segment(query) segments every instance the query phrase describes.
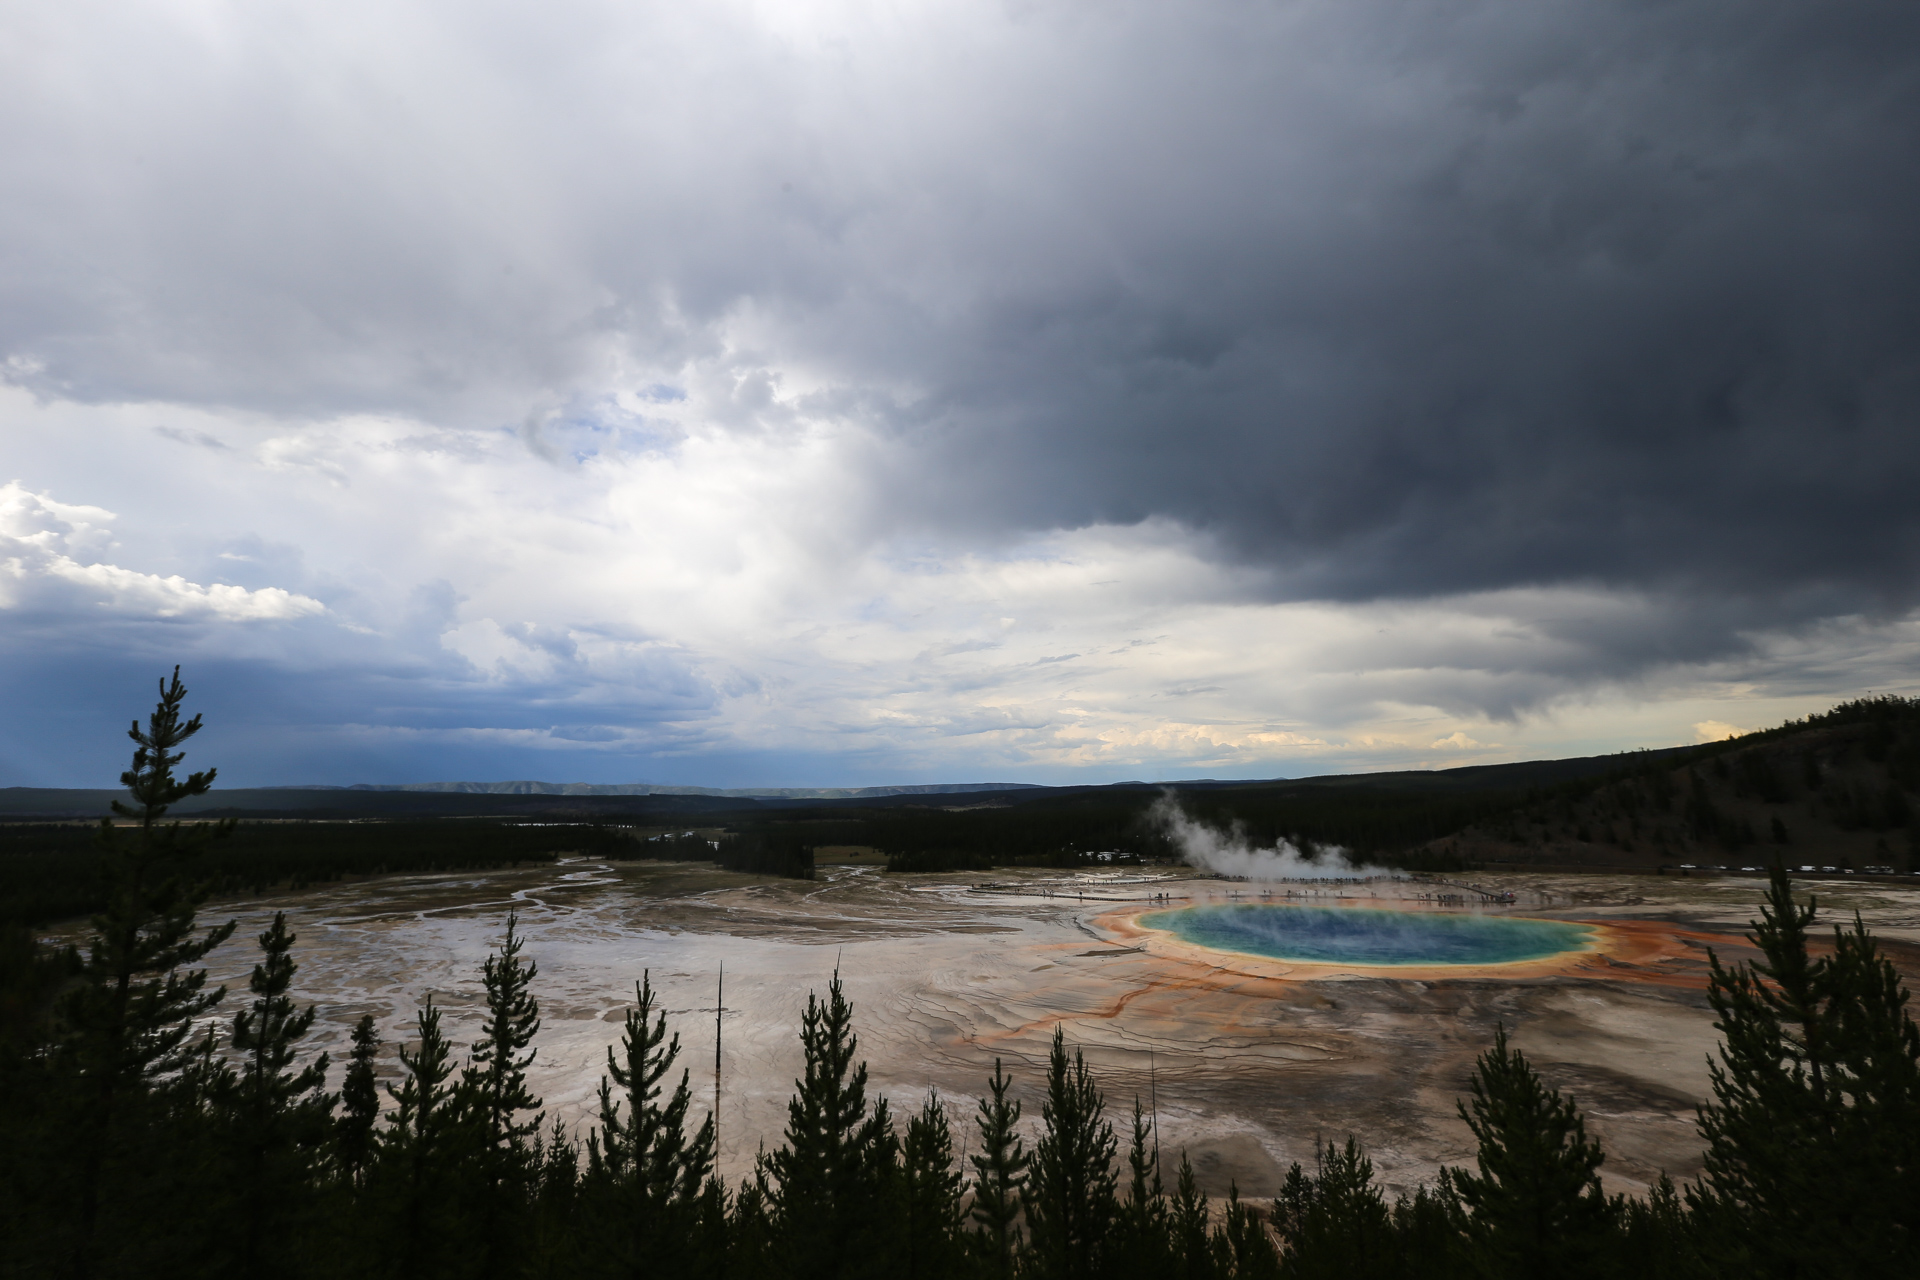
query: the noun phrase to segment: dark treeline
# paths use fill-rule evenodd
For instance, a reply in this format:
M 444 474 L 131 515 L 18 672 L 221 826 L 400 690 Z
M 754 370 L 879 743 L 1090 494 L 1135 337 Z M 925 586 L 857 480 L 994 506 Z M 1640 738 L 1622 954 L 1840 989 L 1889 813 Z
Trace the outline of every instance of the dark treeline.
M 898 871 L 981 869 L 993 866 L 1073 866 L 1094 852 L 1125 852 L 1165 857 L 1164 839 L 1144 818 L 1153 793 L 1121 791 L 1055 797 L 995 808 L 896 808 L 873 813 L 861 838 L 848 842 L 871 845 L 888 855 L 890 869 Z
M 1488 786 L 1471 786 L 1465 778 L 1443 792 L 1398 775 L 1355 776 L 1304 783 L 1200 791 L 1182 798 L 1190 811 L 1217 823 L 1239 819 L 1263 841 L 1296 832 L 1309 843 L 1339 843 L 1376 861 L 1423 871 L 1457 869 L 1463 862 L 1452 850 L 1455 836 L 1489 835 L 1516 845 L 1553 841 L 1589 846 L 1589 861 L 1658 861 L 1692 853 L 1736 853 L 1754 846 L 1793 844 L 1787 813 L 1748 816 L 1739 801 L 1756 800 L 1776 806 L 1796 801 L 1816 845 L 1825 830 L 1903 833 L 1907 865 L 1920 867 L 1920 809 L 1907 796 L 1920 791 L 1920 699 L 1880 695 L 1840 703 L 1829 711 L 1739 736 L 1683 749 L 1632 751 L 1590 762 L 1575 775 L 1554 780 L 1555 761 L 1487 768 Z M 1897 862 L 1894 847 L 1879 842 L 1880 861 Z M 1444 773 L 1430 781 L 1453 781 Z
M 488 869 L 554 861 L 560 854 L 577 853 L 613 859 L 653 858 L 712 862 L 734 872 L 811 879 L 814 841 L 797 831 L 773 825 L 723 833 L 715 842 L 690 832 L 636 840 L 627 829 L 596 822 L 533 822 L 478 819 L 423 819 L 337 822 L 297 821 L 205 823 L 223 833 L 196 856 L 196 883 L 209 895 L 256 893 L 278 888 L 298 889 L 356 876 Z M 0 823 L 0 925 L 37 924 L 91 914 L 107 904 L 112 853 L 97 827 L 73 823 Z
M 1174 786 L 1168 789 L 1191 815 L 1221 827 L 1237 824 L 1257 844 L 1289 839 L 1308 850 L 1334 845 L 1368 861 L 1428 872 L 1462 871 L 1483 836 L 1519 850 L 1558 841 L 1592 861 L 1646 863 L 1723 853 L 1751 860 L 1764 849 L 1831 844 L 1822 833 L 1873 832 L 1856 859 L 1835 853 L 1822 861 L 1920 867 L 1920 717 L 1920 700 L 1878 695 L 1749 735 L 1681 750 L 1630 752 L 1600 761 L 1547 762 L 1427 775 L 1359 775 L 1292 782 Z M 1149 815 L 1160 788 L 1116 787 L 1064 792 L 1001 793 L 983 804 L 897 800 L 881 803 L 723 806 L 695 817 L 704 833 L 642 838 L 637 851 L 622 818 L 589 812 L 570 821 L 432 818 L 367 821 L 245 821 L 202 854 L 200 877 L 210 893 L 256 892 L 379 873 L 480 869 L 548 859 L 565 852 L 709 862 L 740 872 L 811 879 L 816 848 L 836 845 L 878 848 L 895 872 L 942 872 L 1014 866 L 1080 867 L 1099 852 L 1146 859 L 1178 859 L 1179 852 Z M 72 918 L 104 905 L 106 861 L 95 829 L 79 824 L 0 822 L 0 923 Z M 1515 853 L 1481 849 L 1477 857 L 1510 860 Z M 1752 798 L 1777 807 L 1763 813 L 1741 803 Z M 1577 776 L 1544 781 L 1577 764 Z
M 1920 700 L 1880 695 L 1844 703 L 1823 714 L 1678 752 L 1629 753 L 1605 773 L 1532 790 L 1515 809 L 1486 817 L 1463 834 L 1521 846 L 1555 844 L 1636 855 L 1649 863 L 1732 856 L 1744 863 L 1763 863 L 1775 856 L 1853 869 L 1920 870 L 1920 715 Z
M 674 1037 L 645 975 L 601 1079 L 597 1117 L 583 1135 L 546 1123 L 527 1079 L 540 1019 L 534 966 L 513 921 L 478 975 L 486 1015 L 475 1043 L 454 1047 L 431 1000 L 399 1053 L 399 1079 L 382 1081 L 374 1020 L 363 1018 L 340 1065 L 305 1047 L 315 1014 L 292 1001 L 296 940 L 276 915 L 238 1009 L 226 1017 L 199 964 L 234 928 L 197 926 L 198 864 L 224 828 L 163 823 L 168 806 L 211 786 L 212 771 L 176 781 L 171 769 L 199 720 L 182 721 L 177 676 L 145 730 L 126 780 L 138 829 L 113 835 L 107 897 L 86 951 L 8 953 L 0 1023 L 0 1266 L 9 1275 L 64 1277 L 768 1277 L 781 1280 L 875 1277 L 1208 1280 L 1307 1278 L 1910 1277 L 1920 1270 L 1920 1039 L 1898 976 L 1857 920 L 1816 957 L 1809 945 L 1815 912 L 1777 871 L 1751 938 L 1764 958 L 1753 966 L 1712 967 L 1710 997 L 1724 1040 L 1699 1122 L 1707 1158 L 1699 1181 L 1633 1198 L 1606 1195 L 1597 1176 L 1605 1157 L 1572 1100 L 1547 1086 L 1501 1032 L 1480 1059 L 1459 1109 L 1478 1144 L 1474 1163 L 1390 1203 L 1357 1139 L 1330 1145 L 1290 1171 L 1273 1201 L 1207 1203 L 1185 1158 L 1166 1154 L 1141 1103 L 1111 1108 L 1081 1056 L 1055 1031 L 1037 1126 L 1025 1123 L 998 1061 L 971 1118 L 951 1116 L 934 1094 L 901 1118 L 872 1094 L 838 975 L 799 1020 L 805 1063 L 782 1135 L 769 1135 L 751 1176 L 732 1188 L 715 1176 L 713 1117 L 701 1116 Z
M 1852 725 L 1870 726 L 1870 751 L 1881 758 L 1903 728 L 1909 728 L 1920 721 L 1920 699 L 1893 695 L 1873 695 L 1839 704 L 1827 712 L 1815 714 L 1799 720 L 1789 720 L 1774 728 L 1758 731 L 1696 750 L 1726 749 L 1779 739 L 1810 729 L 1831 728 Z
M 1180 851 L 1150 814 L 1161 789 L 1102 789 L 1088 793 L 1043 797 L 995 806 L 896 805 L 883 808 L 813 809 L 728 816 L 730 827 L 742 835 L 818 846 L 845 845 L 875 848 L 887 856 L 889 871 L 937 872 L 1023 866 L 1072 867 L 1090 864 L 1097 854 L 1121 855 L 1116 860 L 1179 859 Z M 1289 784 L 1254 788 L 1168 788 L 1189 812 L 1223 826 L 1239 822 L 1250 838 L 1269 844 L 1286 837 L 1312 848 L 1330 844 L 1425 870 L 1457 870 L 1457 863 L 1426 852 L 1408 852 L 1409 846 L 1450 833 L 1485 815 L 1511 810 L 1520 797 L 1506 792 L 1458 796 L 1428 792 Z
M 1526 799 L 1532 804 L 1574 800 L 1623 784 L 1637 784 L 1671 794 L 1672 779 L 1705 769 L 1724 779 L 1737 770 L 1744 772 L 1743 787 L 1752 786 L 1767 800 L 1777 801 L 1785 798 L 1785 790 L 1774 770 L 1785 757 L 1779 752 L 1753 750 L 1790 743 L 1802 774 L 1809 754 L 1817 761 L 1828 736 L 1821 731 L 1854 730 L 1840 736 L 1845 743 L 1858 742 L 1863 758 L 1876 764 L 1892 764 L 1893 781 L 1910 789 L 1920 789 L 1920 698 L 1879 695 L 1838 704 L 1831 710 L 1762 730 L 1696 746 L 1681 752 L 1627 752 L 1605 773 L 1528 791 Z
M 807 851 L 804 865 L 811 869 L 812 851 L 825 846 L 871 847 L 888 855 L 891 870 L 947 870 L 1019 865 L 1078 866 L 1089 852 L 1128 848 L 1157 838 L 1140 820 L 1151 798 L 1131 792 L 1112 795 L 1007 807 L 955 808 L 915 804 L 884 807 L 818 807 L 727 812 L 719 816 L 724 825 L 717 849 L 691 833 L 645 839 L 641 856 L 724 861 L 730 846 L 745 851 L 762 851 L 776 868 L 782 859 L 799 865 L 799 850 Z
M 750 826 L 743 830 L 724 830 L 713 839 L 694 831 L 634 837 L 595 843 L 593 852 L 617 860 L 648 859 L 683 862 L 712 862 L 727 870 L 750 874 L 813 880 L 816 842 L 809 833 L 778 825 Z
M 298 888 L 360 875 L 496 868 L 530 862 L 551 862 L 559 853 L 575 851 L 605 853 L 616 847 L 608 830 L 588 825 L 531 825 L 479 820 L 428 820 L 383 822 L 244 822 L 219 827 L 225 833 L 196 856 L 196 881 L 210 894 L 257 892 L 281 886 Z M 0 920 L 40 922 L 85 915 L 106 906 L 112 855 L 97 827 L 74 824 L 0 823 Z
M 1192 816 L 1218 827 L 1236 826 L 1260 846 L 1288 839 L 1308 852 L 1334 845 L 1362 860 L 1427 872 L 1457 871 L 1468 865 L 1448 842 L 1464 833 L 1493 832 L 1515 843 L 1537 842 L 1548 827 L 1572 840 L 1618 830 L 1615 845 L 1628 854 L 1706 845 L 1736 849 L 1775 838 L 1771 828 L 1727 814 L 1707 791 L 1775 795 L 1790 781 L 1851 750 L 1885 770 L 1882 786 L 1828 779 L 1818 784 L 1820 814 L 1843 830 L 1910 830 L 1910 843 L 1920 850 L 1920 811 L 1905 795 L 1920 790 L 1920 700 L 1883 695 L 1844 703 L 1830 711 L 1742 737 L 1684 749 L 1626 752 L 1592 760 L 1535 762 L 1426 774 L 1355 775 L 1281 782 L 1106 787 L 931 803 L 924 800 L 737 810 L 715 816 L 739 839 L 784 847 L 863 846 L 884 852 L 892 872 L 939 872 L 1015 866 L 1079 866 L 1099 852 L 1177 861 L 1180 852 L 1150 811 L 1167 792 Z M 1650 817 L 1643 831 L 1629 825 L 1641 815 L 1672 815 L 1667 837 Z

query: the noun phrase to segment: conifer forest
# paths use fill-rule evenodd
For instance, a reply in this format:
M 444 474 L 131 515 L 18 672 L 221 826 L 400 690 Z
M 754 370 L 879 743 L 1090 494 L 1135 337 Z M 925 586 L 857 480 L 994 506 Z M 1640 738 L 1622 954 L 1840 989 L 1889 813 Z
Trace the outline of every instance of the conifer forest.
M 1697 1125 L 1706 1154 L 1699 1178 L 1633 1198 L 1602 1190 L 1603 1150 L 1573 1099 L 1550 1087 L 1502 1030 L 1485 1047 L 1458 1105 L 1478 1152 L 1411 1195 L 1390 1197 L 1376 1183 L 1363 1134 L 1327 1143 L 1268 1199 L 1203 1196 L 1184 1152 L 1163 1147 L 1150 1100 L 1111 1096 L 1064 1031 L 1054 1031 L 1038 1116 L 1024 1115 L 1003 1062 L 983 1062 L 977 1104 L 962 1114 L 934 1095 L 899 1115 L 868 1084 L 859 1020 L 837 976 L 793 1013 L 805 1060 L 781 1132 L 763 1134 L 752 1175 L 731 1186 L 716 1173 L 716 1131 L 700 1079 L 645 972 L 600 1077 L 594 1122 L 573 1130 L 547 1117 L 527 1078 L 541 1016 L 541 977 L 512 918 L 471 983 L 485 1005 L 482 1035 L 456 1046 L 429 998 L 387 1079 L 373 1018 L 362 1019 L 343 1062 L 305 1045 L 315 1012 L 293 999 L 300 943 L 281 914 L 263 931 L 245 992 L 210 987 L 202 961 L 235 927 L 200 921 L 209 857 L 232 824 L 169 821 L 170 808 L 211 788 L 215 772 L 176 773 L 197 729 L 176 672 L 136 740 L 125 800 L 95 836 L 104 885 L 86 946 L 58 951 L 15 929 L 0 964 L 0 1269 L 5 1275 L 103 1280 L 122 1277 L 640 1277 L 1243 1280 L 1272 1278 L 1909 1277 L 1920 1273 L 1920 1039 L 1900 977 L 1862 923 L 1828 920 L 1776 863 L 1750 934 L 1762 961 L 1713 965 L 1709 996 L 1721 1042 Z

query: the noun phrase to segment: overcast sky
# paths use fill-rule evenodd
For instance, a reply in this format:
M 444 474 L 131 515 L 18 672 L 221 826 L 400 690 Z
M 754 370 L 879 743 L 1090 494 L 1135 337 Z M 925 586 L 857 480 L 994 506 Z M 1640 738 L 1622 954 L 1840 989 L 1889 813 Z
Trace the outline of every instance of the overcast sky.
M 1723 736 L 1874 691 L 1920 690 L 1920 10 L 1908 0 L 1293 0 L 848 2 L 60 0 L 0 12 L 0 486 L 0 785 L 111 785 L 160 672 L 179 661 L 210 726 L 192 759 L 234 784 L 524 778 L 738 785 L 1276 776 L 1578 754 Z

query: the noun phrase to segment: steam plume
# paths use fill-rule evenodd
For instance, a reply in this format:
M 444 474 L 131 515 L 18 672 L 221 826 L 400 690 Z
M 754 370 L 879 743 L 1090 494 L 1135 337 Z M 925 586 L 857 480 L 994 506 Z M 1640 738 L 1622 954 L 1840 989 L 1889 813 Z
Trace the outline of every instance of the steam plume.
M 1252 880 L 1322 879 L 1397 875 L 1387 868 L 1350 861 L 1343 847 L 1323 844 L 1312 856 L 1284 838 L 1271 848 L 1256 848 L 1248 841 L 1238 821 L 1224 833 L 1188 815 L 1170 791 L 1157 800 L 1148 813 L 1178 845 L 1187 864 L 1221 875 Z

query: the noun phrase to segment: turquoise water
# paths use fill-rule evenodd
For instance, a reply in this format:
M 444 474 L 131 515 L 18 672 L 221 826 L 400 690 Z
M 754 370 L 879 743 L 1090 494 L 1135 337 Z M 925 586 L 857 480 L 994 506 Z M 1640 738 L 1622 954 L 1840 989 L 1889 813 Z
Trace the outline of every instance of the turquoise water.
M 1485 965 L 1539 959 L 1587 947 L 1594 933 L 1589 926 L 1546 920 L 1467 914 L 1450 914 L 1373 909 L 1243 904 L 1229 904 L 1167 910 L 1145 914 L 1139 921 L 1147 927 L 1169 931 L 1185 942 L 1208 948 L 1301 962 L 1367 965 Z

